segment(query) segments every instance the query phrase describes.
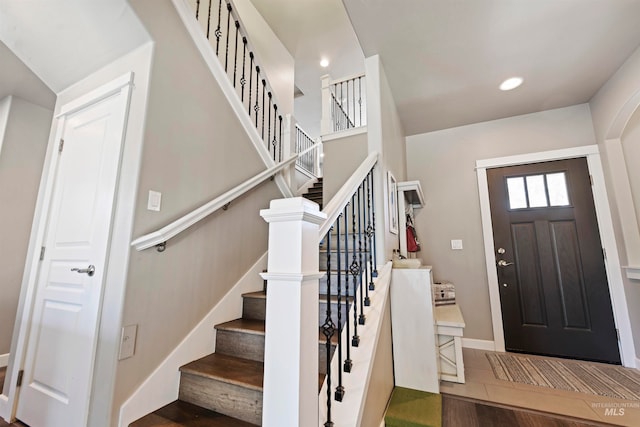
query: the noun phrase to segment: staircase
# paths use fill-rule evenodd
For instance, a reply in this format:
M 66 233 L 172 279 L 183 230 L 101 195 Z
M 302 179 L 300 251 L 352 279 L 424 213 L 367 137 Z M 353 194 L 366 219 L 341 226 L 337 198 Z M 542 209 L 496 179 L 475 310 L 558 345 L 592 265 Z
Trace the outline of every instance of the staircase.
M 242 318 L 216 325 L 216 352 L 181 367 L 180 387 L 178 400 L 132 423 L 129 427 L 158 427 L 167 425 L 188 427 L 193 426 L 250 426 L 261 425 L 262 413 L 262 394 L 265 333 L 266 291 L 243 294 L 243 305 Z M 318 390 L 322 387 L 327 366 L 326 340 L 320 328 L 318 334 L 319 356 Z M 337 324 L 337 305 L 334 297 L 330 303 L 325 295 L 320 295 L 320 325 L 325 321 L 327 304 L 332 304 L 332 316 Z M 330 357 L 332 356 L 337 344 L 338 337 L 336 333 L 332 339 Z M 347 306 L 343 304 L 343 320 L 346 316 Z
M 307 192 L 301 196 L 316 203 L 319 205 L 321 211 L 323 207 L 323 179 L 321 176 L 313 185 L 313 186 L 309 188 Z

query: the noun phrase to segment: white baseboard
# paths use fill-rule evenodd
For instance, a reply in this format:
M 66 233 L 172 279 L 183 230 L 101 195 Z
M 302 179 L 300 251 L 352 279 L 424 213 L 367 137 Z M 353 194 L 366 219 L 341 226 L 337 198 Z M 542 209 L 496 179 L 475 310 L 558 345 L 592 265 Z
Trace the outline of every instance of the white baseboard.
M 467 348 L 483 350 L 488 351 L 495 351 L 495 346 L 494 341 L 466 338 L 462 338 L 462 344 L 463 348 Z
M 265 253 L 215 306 L 187 335 L 183 340 L 121 406 L 118 425 L 122 427 L 126 427 L 134 421 L 177 399 L 178 395 L 180 374 L 178 367 L 209 354 L 215 350 L 215 331 L 211 326 L 240 317 L 242 313 L 241 294 L 256 291 L 256 278 L 267 266 L 267 254 Z
M 3 394 L 0 394 L 0 420 L 4 419 L 5 421 L 9 422 L 8 417 L 9 419 L 8 397 Z M 9 353 L 0 355 L 0 368 L 8 366 Z M 0 384 L 0 389 L 3 389 L 3 384 Z
M 2 394 L 1 396 L 0 394 L 0 420 L 5 420 L 8 424 L 10 417 L 8 401 L 8 397 Z
M 640 358 L 636 358 L 635 361 L 635 368 L 640 370 Z

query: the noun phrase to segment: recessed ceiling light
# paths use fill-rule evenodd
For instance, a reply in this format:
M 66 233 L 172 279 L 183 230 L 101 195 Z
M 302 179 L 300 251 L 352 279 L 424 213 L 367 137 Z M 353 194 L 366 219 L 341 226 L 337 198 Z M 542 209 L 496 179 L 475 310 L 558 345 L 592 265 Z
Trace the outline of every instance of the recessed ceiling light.
M 328 67 L 329 63 L 329 60 L 325 58 L 322 58 L 320 62 L 320 65 L 325 68 Z
M 500 90 L 506 91 L 514 89 L 520 86 L 523 82 L 523 78 L 519 77 L 513 77 L 507 79 L 500 84 L 500 87 L 499 85 Z

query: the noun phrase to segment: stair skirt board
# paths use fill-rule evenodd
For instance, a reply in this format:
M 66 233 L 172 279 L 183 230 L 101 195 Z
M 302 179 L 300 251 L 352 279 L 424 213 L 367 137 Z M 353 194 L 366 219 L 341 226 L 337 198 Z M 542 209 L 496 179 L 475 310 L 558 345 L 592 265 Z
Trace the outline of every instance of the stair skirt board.
M 351 350 L 353 365 L 359 367 L 343 377 L 343 384 L 346 391 L 343 401 L 339 404 L 332 404 L 332 416 L 334 423 L 347 426 L 355 426 L 361 424 L 364 406 L 373 366 L 373 355 L 377 347 L 383 321 L 383 317 L 389 298 L 389 290 L 391 278 L 391 262 L 387 262 L 382 268 L 378 268 L 379 274 L 375 280 L 376 290 L 370 294 L 371 300 L 371 306 L 367 308 L 367 322 L 366 327 L 357 329 L 360 336 L 360 346 Z M 326 407 L 327 385 L 325 380 L 319 395 L 320 420 L 322 425 L 326 416 Z M 334 358 L 331 365 L 332 372 L 336 372 L 341 362 Z M 344 332 L 341 337 L 344 345 L 347 338 Z M 335 377 L 332 381 L 332 388 L 335 387 Z M 352 311 L 349 316 L 353 316 Z
M 178 396 L 180 377 L 179 368 L 188 363 L 211 353 L 215 347 L 216 334 L 212 330 L 212 326 L 241 316 L 241 308 L 238 302 L 243 294 L 256 291 L 259 275 L 267 266 L 267 253 L 265 253 L 245 274 L 196 326 L 188 333 L 182 341 L 161 363 L 153 372 L 121 406 L 118 423 L 118 427 L 126 427 L 134 421 L 176 400 Z M 263 282 L 259 280 L 261 288 Z

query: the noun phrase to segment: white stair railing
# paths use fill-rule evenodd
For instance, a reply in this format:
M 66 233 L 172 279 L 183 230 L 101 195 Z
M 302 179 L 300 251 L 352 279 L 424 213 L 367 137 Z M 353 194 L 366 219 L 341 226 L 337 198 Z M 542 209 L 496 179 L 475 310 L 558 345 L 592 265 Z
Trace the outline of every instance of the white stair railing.
M 261 215 L 269 224 L 269 256 L 268 271 L 262 275 L 268 282 L 263 400 L 263 426 L 308 426 L 331 422 L 331 409 L 334 401 L 339 401 L 351 393 L 360 394 L 358 401 L 362 401 L 364 390 L 349 390 L 344 387 L 343 375 L 350 375 L 352 363 L 351 355 L 360 344 L 359 329 L 364 328 L 370 299 L 369 293 L 375 290 L 374 278 L 378 275 L 375 259 L 376 238 L 373 170 L 379 156 L 375 152 L 365 160 L 322 211 L 318 211 L 317 205 L 302 198 L 272 200 L 270 209 L 261 211 Z M 337 301 L 337 312 L 328 303 L 321 327 L 326 339 L 327 366 L 322 409 L 318 410 L 317 376 L 318 372 L 318 317 L 319 291 L 326 296 L 328 301 Z M 328 256 L 325 268 L 327 272 L 326 288 L 319 289 L 319 279 L 325 275 L 319 271 L 318 244 L 322 241 L 328 251 L 333 251 L 332 238 L 337 240 L 336 261 Z M 333 356 L 334 341 L 339 342 Z M 350 314 L 343 319 L 344 311 Z

